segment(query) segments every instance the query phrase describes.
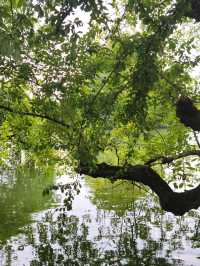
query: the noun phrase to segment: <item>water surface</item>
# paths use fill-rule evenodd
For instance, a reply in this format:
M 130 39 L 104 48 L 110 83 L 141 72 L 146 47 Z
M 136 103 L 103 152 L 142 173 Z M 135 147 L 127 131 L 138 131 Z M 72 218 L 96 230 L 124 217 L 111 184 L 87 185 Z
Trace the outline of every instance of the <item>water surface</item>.
M 168 265 L 200 265 L 200 234 L 199 230 L 200 216 L 200 211 L 193 211 L 182 217 L 176 217 L 170 213 L 163 212 L 160 208 L 157 198 L 149 192 L 143 190 L 129 182 L 120 181 L 113 183 L 107 180 L 88 178 L 81 180 L 81 188 L 79 194 L 75 193 L 72 205 L 72 209 L 67 211 L 63 203 L 64 195 L 57 191 L 51 192 L 45 196 L 41 196 L 44 187 L 55 182 L 65 181 L 71 183 L 75 181 L 67 176 L 55 179 L 55 174 L 53 170 L 49 169 L 42 171 L 30 169 L 23 169 L 15 173 L 3 174 L 0 183 L 0 264 L 2 266 L 70 265 L 157 265 L 161 266 Z

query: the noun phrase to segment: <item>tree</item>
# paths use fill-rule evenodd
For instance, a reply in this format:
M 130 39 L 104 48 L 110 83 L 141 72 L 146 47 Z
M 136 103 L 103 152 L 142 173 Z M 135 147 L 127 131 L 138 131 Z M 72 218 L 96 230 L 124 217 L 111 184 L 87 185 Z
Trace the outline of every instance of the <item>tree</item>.
M 183 188 L 185 183 L 191 181 L 187 172 L 193 165 L 185 158 L 189 156 L 200 156 L 198 134 L 194 133 L 197 144 L 191 143 L 191 125 L 179 116 L 184 116 L 184 107 L 181 114 L 177 103 L 177 115 L 181 121 L 176 116 L 175 105 L 179 95 L 188 96 L 194 100 L 198 100 L 198 80 L 192 77 L 192 72 L 198 65 L 200 58 L 198 54 L 199 6 L 195 1 L 178 0 L 126 1 L 119 0 L 109 2 L 100 0 L 54 1 L 45 0 L 37 1 L 10 0 L 0 3 L 0 36 L 1 44 L 0 51 L 1 69 L 0 83 L 1 87 L 0 96 L 1 122 L 0 135 L 2 163 L 22 149 L 27 151 L 32 157 L 49 162 L 50 158 L 57 162 L 69 164 L 79 173 L 99 177 L 107 177 L 115 180 L 120 178 L 139 182 L 150 187 L 159 197 L 162 208 L 180 216 L 192 208 L 198 208 L 200 204 L 199 192 L 200 186 L 184 192 L 174 192 L 164 179 L 166 163 L 171 165 L 174 176 L 180 180 L 172 179 L 175 187 Z M 81 14 L 88 19 L 87 30 L 81 32 L 82 25 Z M 66 155 L 63 160 L 63 153 L 65 149 Z M 192 123 L 198 124 L 195 118 Z

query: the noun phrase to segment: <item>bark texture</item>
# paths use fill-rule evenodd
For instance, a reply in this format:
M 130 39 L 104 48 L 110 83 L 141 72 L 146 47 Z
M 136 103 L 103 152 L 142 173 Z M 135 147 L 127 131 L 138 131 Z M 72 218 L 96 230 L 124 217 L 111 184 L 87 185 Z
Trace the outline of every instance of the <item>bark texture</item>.
M 200 185 L 195 188 L 181 193 L 175 192 L 168 185 L 153 169 L 148 166 L 144 165 L 138 165 L 132 166 L 130 165 L 126 167 L 117 166 L 113 166 L 103 163 L 98 165 L 97 165 L 95 169 L 91 171 L 87 166 L 82 165 L 80 168 L 80 173 L 83 174 L 90 175 L 93 177 L 98 177 L 119 179 L 123 179 L 135 181 L 141 183 L 150 187 L 152 191 L 158 195 L 161 207 L 166 211 L 171 212 L 176 215 L 182 215 L 192 209 L 197 209 L 200 205 Z
M 195 106 L 190 98 L 185 96 L 181 96 L 178 100 L 176 104 L 176 114 L 177 116 L 184 125 L 191 128 L 195 131 L 200 131 L 200 112 Z

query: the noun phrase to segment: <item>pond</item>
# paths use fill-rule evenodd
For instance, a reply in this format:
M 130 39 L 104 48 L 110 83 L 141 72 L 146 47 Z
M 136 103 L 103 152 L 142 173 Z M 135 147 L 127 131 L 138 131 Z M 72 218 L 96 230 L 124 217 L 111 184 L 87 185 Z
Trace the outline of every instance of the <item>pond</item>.
M 23 168 L 15 173 L 1 173 L 0 184 L 0 266 L 31 266 L 46 265 L 50 266 L 63 265 L 145 265 L 157 265 L 161 266 L 168 265 L 200 265 L 200 210 L 191 211 L 182 217 L 176 217 L 172 214 L 162 211 L 156 197 L 152 194 L 127 181 L 118 181 L 113 183 L 108 180 L 88 178 L 77 178 L 81 185 L 75 194 L 71 206 L 67 211 L 63 203 L 65 196 L 58 191 L 53 191 L 43 197 L 42 193 L 43 189 L 54 182 L 67 182 L 73 184 L 74 180 L 68 176 L 57 177 L 54 171 L 49 168 L 44 171 Z

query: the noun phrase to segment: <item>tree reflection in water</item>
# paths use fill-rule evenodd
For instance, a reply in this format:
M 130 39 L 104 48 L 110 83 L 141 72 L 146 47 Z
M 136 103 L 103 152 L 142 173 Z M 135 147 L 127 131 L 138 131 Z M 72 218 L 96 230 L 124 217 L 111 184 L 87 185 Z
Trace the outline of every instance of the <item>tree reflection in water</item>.
M 16 265 L 47 266 L 66 265 L 132 265 L 157 265 L 162 266 L 167 265 L 198 265 L 198 251 L 200 235 L 199 228 L 199 220 L 200 216 L 198 211 L 193 211 L 183 217 L 176 217 L 172 214 L 162 212 L 158 203 L 152 195 L 145 196 L 132 200 L 132 206 L 129 205 L 128 210 L 120 211 L 118 213 L 114 207 L 108 206 L 108 200 L 104 188 L 101 194 L 98 190 L 98 202 L 94 191 L 89 195 L 93 198 L 88 199 L 88 192 L 86 189 L 84 194 L 78 196 L 81 201 L 85 197 L 88 201 L 94 201 L 98 206 L 90 211 L 83 205 L 79 206 L 82 210 L 81 214 L 74 211 L 65 212 L 62 208 L 56 211 L 48 211 L 42 221 L 25 227 L 22 235 L 8 241 L 6 245 L 2 246 L 2 251 L 7 256 L 2 256 L 3 266 Z M 189 256 L 194 253 L 191 264 Z
M 131 219 L 131 217 L 121 218 L 112 216 L 112 220 L 111 225 L 106 226 L 101 224 L 99 228 L 98 234 L 93 240 L 88 238 L 89 232 L 91 225 L 89 219 L 80 221 L 76 216 L 67 216 L 64 214 L 59 214 L 56 221 L 52 222 L 52 217 L 48 217 L 49 223 L 41 223 L 37 225 L 37 231 L 39 239 L 34 241 L 32 245 L 35 255 L 35 259 L 31 261 L 31 265 L 104 265 L 181 265 L 179 262 L 172 259 L 170 264 L 169 260 L 171 251 L 166 249 L 165 256 L 159 258 L 159 253 L 162 253 L 164 241 L 167 239 L 161 238 L 157 241 L 151 236 L 149 226 L 144 222 L 139 225 L 137 219 Z M 99 211 L 98 216 L 98 222 L 104 221 L 105 214 L 103 211 Z

